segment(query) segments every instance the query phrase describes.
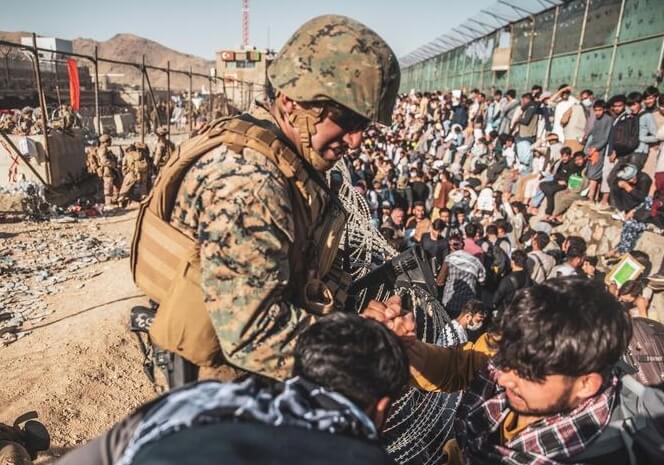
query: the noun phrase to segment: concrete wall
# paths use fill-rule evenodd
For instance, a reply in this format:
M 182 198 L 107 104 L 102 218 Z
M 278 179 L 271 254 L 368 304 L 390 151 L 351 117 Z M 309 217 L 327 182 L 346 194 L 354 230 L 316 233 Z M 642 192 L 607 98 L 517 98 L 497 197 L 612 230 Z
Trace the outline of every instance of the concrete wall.
M 55 187 L 68 183 L 73 180 L 81 177 L 85 170 L 85 163 L 84 140 L 80 129 L 74 129 L 72 135 L 55 132 L 48 136 L 49 147 L 51 158 L 51 172 L 52 178 L 50 184 Z M 44 135 L 27 136 L 33 142 L 35 151 L 29 159 L 30 163 L 40 175 L 44 179 L 48 181 L 46 156 L 44 146 Z M 0 146 L 0 185 L 6 187 L 10 185 L 9 176 L 9 171 L 13 163 L 11 156 L 1 143 Z M 23 178 L 39 183 L 38 179 L 19 158 L 18 165 L 19 180 Z M 17 147 L 26 144 L 21 141 L 25 136 L 8 136 Z

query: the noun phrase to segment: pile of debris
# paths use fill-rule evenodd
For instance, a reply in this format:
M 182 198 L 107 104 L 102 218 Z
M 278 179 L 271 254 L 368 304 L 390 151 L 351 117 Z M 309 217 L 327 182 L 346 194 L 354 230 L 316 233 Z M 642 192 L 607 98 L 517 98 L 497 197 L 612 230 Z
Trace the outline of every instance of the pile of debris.
M 0 345 L 6 345 L 29 333 L 32 327 L 51 313 L 46 302 L 47 296 L 58 293 L 65 282 L 73 280 L 79 283 L 78 287 L 83 288 L 88 280 L 96 275 L 89 267 L 95 264 L 128 256 L 128 245 L 124 239 L 113 238 L 103 233 L 95 222 L 90 220 L 80 221 L 67 216 L 60 216 L 45 222 L 24 222 L 30 229 L 14 236 L 9 234 L 0 241 Z M 79 224 L 63 224 L 62 218 L 68 220 L 64 223 L 75 222 Z

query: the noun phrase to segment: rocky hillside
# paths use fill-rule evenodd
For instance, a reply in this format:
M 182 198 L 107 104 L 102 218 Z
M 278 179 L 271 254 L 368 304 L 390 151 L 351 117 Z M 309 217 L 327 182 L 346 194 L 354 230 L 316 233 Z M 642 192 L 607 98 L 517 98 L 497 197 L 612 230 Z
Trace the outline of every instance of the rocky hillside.
M 214 61 L 177 51 L 164 46 L 157 42 L 130 33 L 120 33 L 105 41 L 96 41 L 92 39 L 82 38 L 73 39 L 74 52 L 93 55 L 95 44 L 98 48 L 99 56 L 123 61 L 140 63 L 144 53 L 147 64 L 166 68 L 168 60 L 172 69 L 188 70 L 191 65 L 194 72 L 208 74 L 210 68 L 214 66 Z M 100 63 L 100 74 L 107 74 L 112 82 L 130 85 L 140 85 L 141 80 L 140 71 L 133 67 L 106 63 Z M 166 74 L 158 71 L 149 71 L 150 81 L 154 88 L 166 88 Z M 171 85 L 173 89 L 188 89 L 188 78 L 184 75 L 171 73 Z M 23 32 L 0 32 L 0 39 L 19 43 L 21 37 L 30 34 Z M 194 80 L 194 87 L 200 88 L 203 83 L 203 79 Z M 84 59 L 81 64 L 86 64 Z

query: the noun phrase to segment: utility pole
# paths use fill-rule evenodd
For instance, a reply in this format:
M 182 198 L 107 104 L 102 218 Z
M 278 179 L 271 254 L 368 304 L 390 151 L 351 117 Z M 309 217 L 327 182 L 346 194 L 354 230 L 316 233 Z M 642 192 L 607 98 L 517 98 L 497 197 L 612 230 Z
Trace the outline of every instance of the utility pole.
M 242 47 L 246 49 L 249 45 L 249 22 L 250 18 L 249 13 L 249 0 L 242 0 Z

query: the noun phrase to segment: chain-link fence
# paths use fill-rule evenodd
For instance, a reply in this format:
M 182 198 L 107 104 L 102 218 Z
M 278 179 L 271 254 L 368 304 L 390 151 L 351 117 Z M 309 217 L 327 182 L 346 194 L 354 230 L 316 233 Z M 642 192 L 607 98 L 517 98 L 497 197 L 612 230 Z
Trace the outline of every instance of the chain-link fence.
M 571 0 L 536 14 L 530 14 L 517 20 L 504 21 L 505 25 L 487 32 L 491 28 L 486 23 L 492 12 L 483 11 L 487 18 L 468 20 L 486 29 L 474 38 L 455 27 L 456 33 L 444 34 L 434 45 L 412 53 L 402 60 L 402 91 L 417 90 L 442 90 L 479 88 L 488 92 L 493 88 L 504 89 L 513 88 L 522 93 L 537 84 L 552 90 L 563 84 L 570 84 L 579 89 L 586 88 L 593 89 L 596 95 L 621 93 L 659 84 L 662 79 L 664 51 L 664 11 L 661 0 Z M 439 53 L 435 51 L 446 43 L 446 50 Z M 509 57 L 499 65 L 497 57 Z M 511 3 L 499 1 L 506 9 Z
M 142 140 L 159 126 L 167 126 L 169 132 L 190 132 L 202 122 L 221 116 L 247 110 L 253 101 L 265 92 L 263 84 L 194 71 L 191 67 L 184 69 L 171 68 L 169 61 L 163 66 L 156 66 L 147 62 L 144 54 L 140 63 L 99 56 L 96 45 L 87 53 L 67 52 L 38 46 L 37 38 L 34 33 L 30 44 L 0 40 L 0 110 L 19 109 L 24 106 L 39 108 L 43 118 L 42 125 L 49 127 L 60 117 L 60 108 L 77 100 L 79 106 L 77 113 L 83 126 L 98 134 L 119 132 L 140 134 Z M 121 85 L 112 79 L 115 74 L 123 77 Z M 103 65 L 106 72 L 102 74 L 100 69 Z M 77 71 L 72 74 L 71 66 Z M 228 86 L 230 94 L 225 91 Z

